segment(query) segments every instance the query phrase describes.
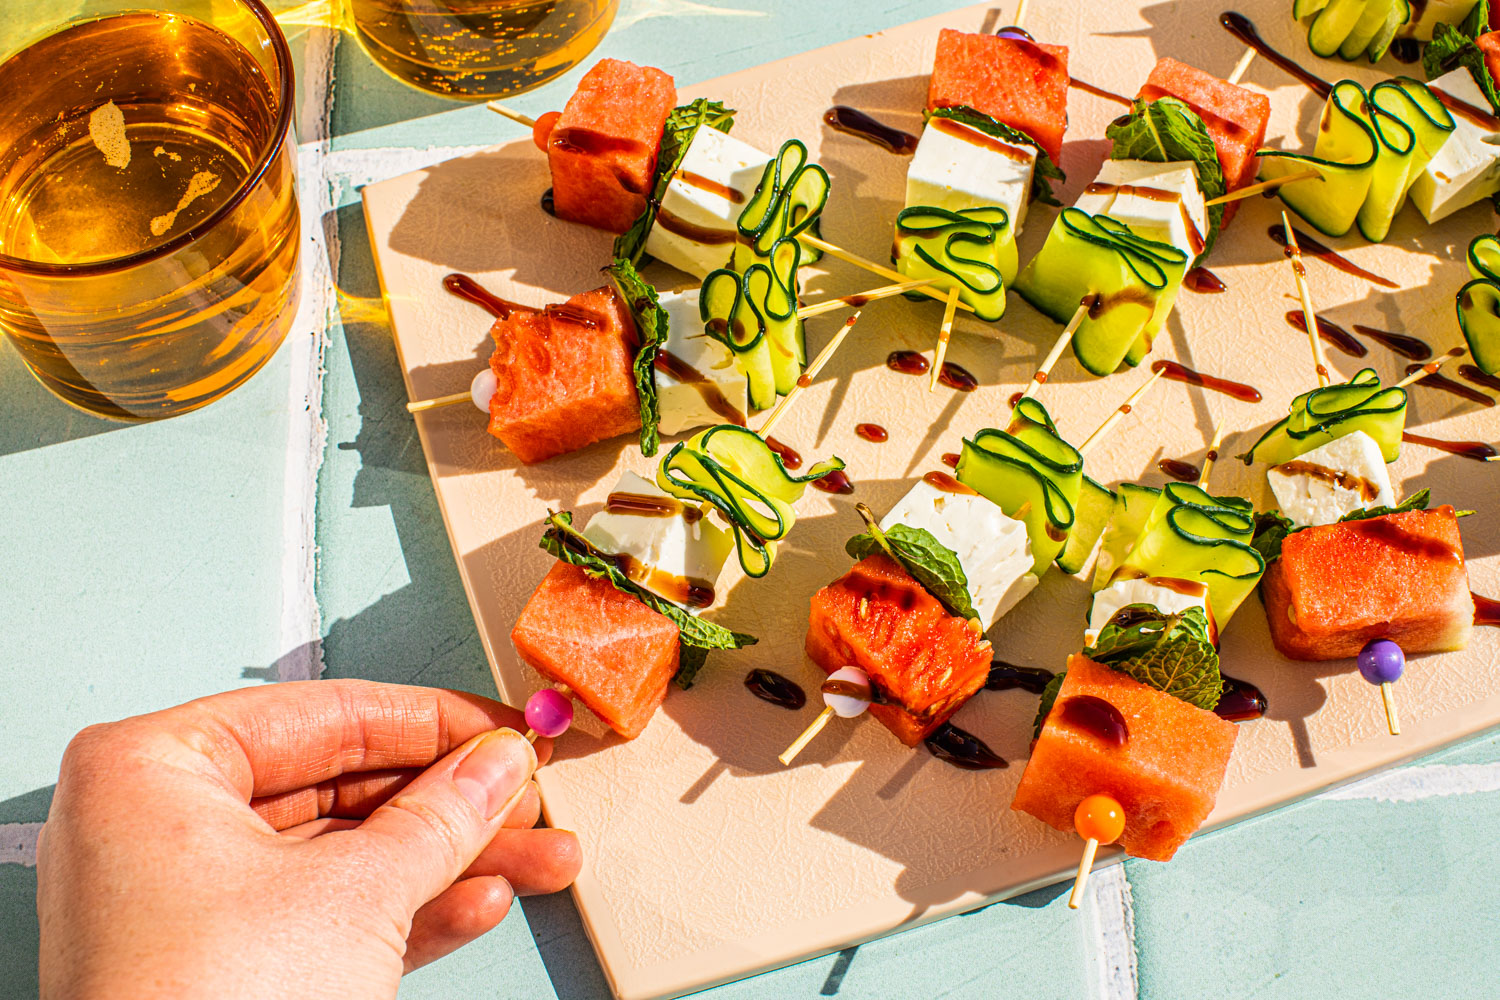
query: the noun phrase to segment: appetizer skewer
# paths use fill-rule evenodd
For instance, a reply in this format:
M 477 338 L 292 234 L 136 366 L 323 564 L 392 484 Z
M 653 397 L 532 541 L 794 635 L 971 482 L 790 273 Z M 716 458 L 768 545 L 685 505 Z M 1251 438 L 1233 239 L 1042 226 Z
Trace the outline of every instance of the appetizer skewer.
M 1043 407 L 1034 397 L 1017 398 L 1008 430 L 985 429 L 966 442 L 955 473 L 928 472 L 880 522 L 860 505 L 868 529 L 845 546 L 858 565 L 812 598 L 806 647 L 809 657 L 831 677 L 848 667 L 859 670 L 873 693 L 870 711 L 906 745 L 915 746 L 927 738 L 986 682 L 991 654 L 984 632 L 1028 594 L 1055 560 L 1071 573 L 1080 567 L 1101 531 L 1113 494 L 1083 475 L 1083 452 L 1063 440 Z M 853 715 L 832 702 L 779 758 L 788 765 L 834 714 Z M 1088 447 L 1099 441 L 1160 377 L 1155 372 L 1086 439 Z
M 571 515 L 552 514 L 542 545 L 559 559 L 523 610 L 510 636 L 522 660 L 555 684 L 558 696 L 575 696 L 621 736 L 632 739 L 644 729 L 675 678 L 680 687 L 690 686 L 709 649 L 739 648 L 756 640 L 695 617 L 716 601 L 715 583 L 732 552 L 747 576 L 762 577 L 771 569 L 777 542 L 787 536 L 796 521 L 792 506 L 808 483 L 843 467 L 837 458 L 817 464 L 803 476 L 792 476 L 764 437 L 796 394 L 798 385 L 757 433 L 733 424 L 714 426 L 675 446 L 660 460 L 654 483 L 627 471 L 584 531 L 573 529 Z M 856 312 L 803 376 L 810 382 L 859 318 Z
M 1290 414 L 1255 443 L 1245 460 L 1267 462 L 1267 476 L 1281 512 L 1258 517 L 1255 544 L 1269 563 L 1261 589 L 1273 643 L 1288 659 L 1321 660 L 1359 657 L 1362 676 L 1380 686 L 1390 734 L 1400 733 L 1391 685 L 1405 663 L 1387 648 L 1397 643 L 1416 652 L 1464 648 L 1474 616 L 1455 511 L 1450 506 L 1429 510 L 1426 489 L 1399 503 L 1386 466 L 1399 455 L 1407 402 L 1406 387 L 1464 351 L 1457 347 L 1385 389 L 1372 369 L 1363 370 L 1347 383 L 1331 384 L 1317 337 L 1312 342 L 1319 387 L 1292 400 Z M 1288 239 L 1288 255 L 1304 306 L 1312 316 L 1306 277 L 1294 239 Z
M 1143 360 L 1170 312 L 1188 270 L 1209 253 L 1218 232 L 1236 207 L 1227 195 L 1246 186 L 1253 172 L 1253 151 L 1264 135 L 1270 103 L 1262 97 L 1170 59 L 1159 60 L 1129 113 L 1107 129 L 1114 143 L 1112 157 L 1073 207 L 1062 209 L 1043 247 L 1015 279 L 1017 293 L 1057 322 L 1069 322 L 1080 299 L 1092 302 L 1073 340 L 1074 353 L 1085 370 L 1101 376 Z

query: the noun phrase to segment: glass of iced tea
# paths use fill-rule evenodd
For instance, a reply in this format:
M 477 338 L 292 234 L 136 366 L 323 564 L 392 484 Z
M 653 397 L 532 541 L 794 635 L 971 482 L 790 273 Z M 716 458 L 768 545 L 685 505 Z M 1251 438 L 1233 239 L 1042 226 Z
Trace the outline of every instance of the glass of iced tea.
M 483 100 L 518 93 L 538 86 L 567 71 L 596 47 L 613 22 L 620 0 L 343 0 L 354 34 L 375 63 L 398 80 L 425 91 L 456 99 Z
M 247 380 L 277 349 L 293 320 L 298 298 L 299 217 L 295 181 L 295 143 L 289 136 L 294 72 L 285 39 L 261 0 L 113 0 L 83 0 L 79 14 L 60 24 L 34 3 L 6 11 L 0 82 L 6 112 L 0 116 L 0 326 L 42 385 L 70 404 L 109 418 L 142 421 L 176 415 L 211 403 Z

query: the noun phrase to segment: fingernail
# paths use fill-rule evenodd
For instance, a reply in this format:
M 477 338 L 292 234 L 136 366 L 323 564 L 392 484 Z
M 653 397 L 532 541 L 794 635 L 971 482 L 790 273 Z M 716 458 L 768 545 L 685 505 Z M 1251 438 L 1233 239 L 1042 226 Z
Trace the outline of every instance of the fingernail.
M 536 766 L 536 760 L 531 745 L 518 733 L 510 729 L 502 729 L 485 735 L 454 770 L 453 781 L 459 792 L 488 820 L 495 818 L 522 792 Z

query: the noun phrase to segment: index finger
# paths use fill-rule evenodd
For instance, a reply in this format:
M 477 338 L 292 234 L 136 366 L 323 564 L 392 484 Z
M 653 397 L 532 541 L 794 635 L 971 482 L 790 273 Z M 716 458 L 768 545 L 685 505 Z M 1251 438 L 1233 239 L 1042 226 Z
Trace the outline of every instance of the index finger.
M 346 773 L 426 766 L 478 734 L 502 727 L 526 730 L 521 712 L 485 697 L 451 690 L 342 679 L 338 680 L 287 682 L 211 696 L 143 717 L 141 721 L 167 729 L 201 759 L 204 775 L 221 781 L 242 799 L 278 794 L 310 786 Z M 550 741 L 537 740 L 536 750 L 540 763 L 550 755 Z

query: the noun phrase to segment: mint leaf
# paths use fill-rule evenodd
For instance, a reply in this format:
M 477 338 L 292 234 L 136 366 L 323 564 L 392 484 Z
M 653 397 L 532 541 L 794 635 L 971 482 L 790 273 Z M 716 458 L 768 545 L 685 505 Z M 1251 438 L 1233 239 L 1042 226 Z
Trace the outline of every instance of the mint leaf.
M 639 441 L 642 454 L 647 457 L 654 456 L 659 446 L 659 407 L 654 368 L 659 348 L 666 342 L 668 334 L 668 316 L 660 306 L 656 289 L 641 277 L 630 260 L 618 257 L 604 269 L 632 315 L 640 343 L 633 364 L 633 370 L 641 418 Z
M 1339 523 L 1368 519 L 1415 510 L 1426 510 L 1430 503 L 1430 489 L 1424 488 L 1395 506 L 1380 506 L 1360 509 L 1345 515 L 1339 519 Z
M 969 106 L 959 105 L 933 109 L 925 113 L 925 120 L 935 117 L 948 118 L 1006 142 L 1032 146 L 1036 151 L 1036 161 L 1033 176 L 1031 196 L 1034 200 L 1056 206 L 1062 205 L 1052 191 L 1051 180 L 1066 181 L 1066 176 L 1036 141 L 1021 130 L 1013 128 Z
M 1213 141 L 1200 117 L 1184 101 L 1171 97 L 1163 97 L 1155 101 L 1135 100 L 1131 112 L 1106 127 L 1106 136 L 1113 141 L 1111 160 L 1131 159 L 1162 163 L 1187 161 L 1195 164 L 1199 187 L 1206 201 L 1227 194 L 1227 186 Z M 1204 237 L 1205 246 L 1199 258 L 1206 257 L 1213 247 L 1222 225 L 1224 205 L 1209 205 L 1209 231 Z
M 891 556 L 925 589 L 953 614 L 965 619 L 976 619 L 979 615 L 973 607 L 966 576 L 957 555 L 924 529 L 896 523 L 888 533 L 872 523 L 869 531 L 849 539 L 844 549 L 853 559 L 862 559 L 877 552 Z
M 1267 564 L 1280 557 L 1282 544 L 1288 535 L 1298 530 L 1292 521 L 1279 512 L 1273 511 L 1256 512 L 1251 546 L 1259 552 Z
M 1203 609 L 1194 607 L 1177 614 L 1163 614 L 1149 604 L 1134 604 L 1126 608 L 1150 616 L 1144 619 L 1136 618 L 1128 625 L 1107 624 L 1101 630 L 1095 645 L 1084 651 L 1084 655 L 1154 688 L 1206 710 L 1213 710 L 1222 695 L 1222 683 L 1218 652 L 1211 639 L 1209 620 Z
M 1489 0 L 1481 0 L 1459 26 L 1440 23 L 1435 26 L 1434 37 L 1423 52 L 1423 67 L 1428 80 L 1432 80 L 1461 66 L 1467 69 L 1495 112 L 1500 115 L 1500 92 L 1489 70 L 1484 54 L 1476 44 L 1477 37 L 1489 31 Z
M 1041 694 L 1037 714 L 1034 721 L 1032 740 L 1039 739 L 1042 728 L 1055 703 L 1061 687 L 1066 677 L 1066 671 L 1056 673 L 1043 690 Z
M 559 560 L 582 568 L 589 576 L 608 580 L 616 589 L 636 597 L 649 607 L 671 620 L 679 629 L 680 655 L 676 684 L 685 689 L 691 686 L 696 675 L 703 665 L 708 651 L 716 649 L 738 649 L 758 642 L 757 637 L 732 631 L 717 624 L 695 617 L 679 606 L 656 595 L 630 580 L 607 553 L 602 552 L 573 527 L 571 512 L 550 513 L 546 521 L 548 526 L 540 543 L 542 548 Z
M 646 209 L 627 231 L 615 239 L 612 256 L 638 264 L 647 238 L 668 185 L 681 164 L 699 128 L 705 126 L 727 133 L 731 130 L 735 112 L 720 103 L 701 98 L 686 105 L 675 108 L 669 115 L 664 126 Z

